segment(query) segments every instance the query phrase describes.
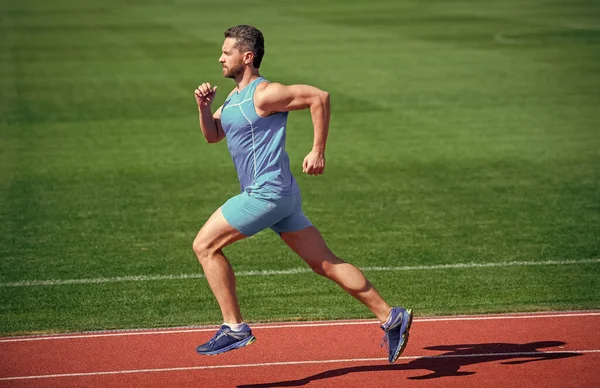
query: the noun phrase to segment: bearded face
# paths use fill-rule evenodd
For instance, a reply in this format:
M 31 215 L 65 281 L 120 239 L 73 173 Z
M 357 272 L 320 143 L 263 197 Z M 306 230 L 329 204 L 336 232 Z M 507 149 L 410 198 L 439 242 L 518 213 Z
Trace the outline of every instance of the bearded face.
M 227 78 L 234 79 L 243 72 L 244 68 L 244 64 L 241 60 L 240 62 L 229 65 L 229 67 L 225 64 L 222 65 L 223 69 L 223 76 Z
M 236 45 L 236 38 L 226 38 L 222 48 L 222 54 L 218 61 L 222 64 L 223 77 L 234 79 L 243 73 L 245 65 L 244 62 L 244 53 Z

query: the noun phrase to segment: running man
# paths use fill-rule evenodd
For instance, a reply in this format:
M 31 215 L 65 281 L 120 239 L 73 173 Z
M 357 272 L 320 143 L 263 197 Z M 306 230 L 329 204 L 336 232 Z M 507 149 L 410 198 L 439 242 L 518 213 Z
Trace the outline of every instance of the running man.
M 232 267 L 221 249 L 235 242 L 270 228 L 318 274 L 331 279 L 349 294 L 367 306 L 382 323 L 381 328 L 385 331 L 384 342 L 388 344 L 390 364 L 396 360 L 407 344 L 412 317 L 412 310 L 390 306 L 356 267 L 342 260 L 329 250 L 321 235 L 303 213 L 300 189 L 290 171 L 290 162 L 285 147 L 288 111 L 310 109 L 314 131 L 313 148 L 303 161 L 303 172 L 310 175 L 324 174 L 326 145 L 330 115 L 330 98 L 327 92 L 308 85 L 286 85 L 267 81 L 258 73 L 264 53 L 264 39 L 260 30 L 248 25 L 237 25 L 224 32 L 225 38 L 219 60 L 222 66 L 223 76 L 233 79 L 236 85 L 223 104 L 213 114 L 212 105 L 218 88 L 204 82 L 194 92 L 199 111 L 200 128 L 208 144 L 226 139 L 241 184 L 241 193 L 231 198 L 215 211 L 201 229 L 194 241 L 193 248 L 220 307 L 224 323 L 211 340 L 196 349 L 199 354 L 214 355 L 249 345 L 255 341 L 252 331 L 242 318 L 236 292 L 236 280 Z

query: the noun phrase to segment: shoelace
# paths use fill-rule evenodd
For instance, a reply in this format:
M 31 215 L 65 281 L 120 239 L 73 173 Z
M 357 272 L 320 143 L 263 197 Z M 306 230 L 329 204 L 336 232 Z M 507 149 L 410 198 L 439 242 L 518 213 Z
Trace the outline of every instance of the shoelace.
M 209 346 L 213 345 L 216 341 L 217 339 L 221 337 L 221 333 L 225 332 L 224 331 L 223 327 L 220 327 L 216 334 L 212 337 L 209 343 Z

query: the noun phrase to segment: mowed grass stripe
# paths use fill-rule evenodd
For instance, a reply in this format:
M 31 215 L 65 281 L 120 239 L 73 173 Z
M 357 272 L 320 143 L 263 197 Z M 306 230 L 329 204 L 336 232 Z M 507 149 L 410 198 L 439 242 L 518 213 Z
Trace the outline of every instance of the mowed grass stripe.
M 571 260 L 521 261 L 476 263 L 463 263 L 428 265 L 407 266 L 393 267 L 364 267 L 360 269 L 365 272 L 386 272 L 428 270 L 485 268 L 498 267 L 528 266 L 571 265 L 600 263 L 600 258 L 590 258 L 592 259 Z M 157 275 L 143 275 L 116 277 L 86 278 L 82 279 L 61 279 L 35 280 L 0 283 L 0 287 L 22 287 L 63 285 L 76 284 L 91 284 L 125 282 L 155 281 L 156 280 L 179 280 L 205 278 L 205 275 L 197 273 L 189 274 Z M 235 274 L 239 277 L 256 276 L 270 276 L 289 275 L 309 273 L 313 270 L 306 268 L 292 268 L 284 270 L 264 270 L 240 271 Z

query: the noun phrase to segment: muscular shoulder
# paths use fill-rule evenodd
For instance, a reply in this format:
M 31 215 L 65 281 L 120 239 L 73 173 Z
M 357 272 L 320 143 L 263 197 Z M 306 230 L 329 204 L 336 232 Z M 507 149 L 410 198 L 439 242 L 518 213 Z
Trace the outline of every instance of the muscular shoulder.
M 255 91 L 255 95 L 263 96 L 266 95 L 280 91 L 286 87 L 282 84 L 273 82 L 265 81 L 257 85 Z
M 265 117 L 280 110 L 277 106 L 277 102 L 281 99 L 282 91 L 285 90 L 285 86 L 279 83 L 271 82 L 262 82 L 256 86 L 254 97 L 255 108 L 259 116 Z

